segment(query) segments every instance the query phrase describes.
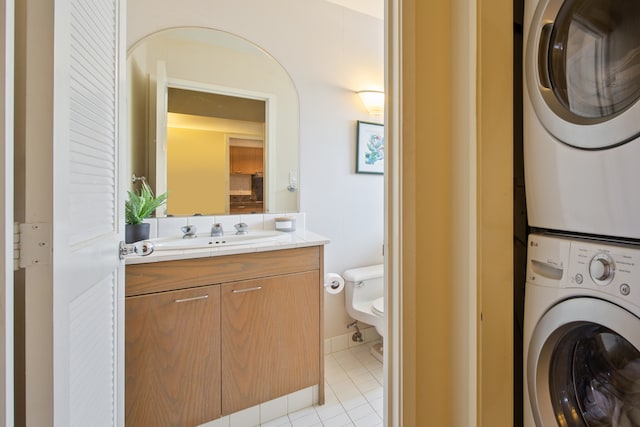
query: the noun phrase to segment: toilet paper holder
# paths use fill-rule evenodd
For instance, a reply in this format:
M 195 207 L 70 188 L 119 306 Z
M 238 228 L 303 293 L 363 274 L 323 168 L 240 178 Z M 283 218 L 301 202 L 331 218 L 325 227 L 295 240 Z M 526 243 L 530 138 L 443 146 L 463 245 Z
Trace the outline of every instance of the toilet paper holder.
M 345 283 L 343 278 L 339 274 L 335 273 L 329 273 L 325 276 L 324 287 L 327 292 L 331 294 L 336 294 L 341 292 L 344 288 Z

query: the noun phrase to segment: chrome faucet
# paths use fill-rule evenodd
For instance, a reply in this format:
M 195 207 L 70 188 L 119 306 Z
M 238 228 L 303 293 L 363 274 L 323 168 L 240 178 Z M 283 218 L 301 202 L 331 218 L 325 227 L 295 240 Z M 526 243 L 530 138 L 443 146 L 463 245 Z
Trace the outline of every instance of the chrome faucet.
M 211 229 L 211 236 L 214 237 L 220 237 L 224 235 L 224 232 L 221 224 L 219 223 L 214 223 Z
M 236 235 L 247 235 L 248 233 L 248 225 L 245 223 L 241 222 L 239 223 L 234 225 L 234 226 L 236 230 Z
M 183 232 L 183 237 L 184 239 L 197 237 L 197 228 L 193 225 L 189 225 L 181 227 L 181 231 Z

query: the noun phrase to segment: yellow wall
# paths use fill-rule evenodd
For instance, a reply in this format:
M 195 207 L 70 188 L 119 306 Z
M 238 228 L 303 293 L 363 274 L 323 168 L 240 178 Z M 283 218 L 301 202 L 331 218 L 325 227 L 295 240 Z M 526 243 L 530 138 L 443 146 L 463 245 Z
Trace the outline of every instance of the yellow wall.
M 408 222 L 402 237 L 415 233 L 415 247 L 406 247 L 410 240 L 404 242 L 405 267 L 413 271 L 413 286 L 405 289 L 405 301 L 415 301 L 415 326 L 412 332 L 405 328 L 405 335 L 410 332 L 415 336 L 415 373 L 407 372 L 415 382 L 415 420 L 406 417 L 404 425 L 452 425 L 451 340 L 453 331 L 449 322 L 451 306 L 451 259 L 450 255 L 451 201 L 451 107 L 450 6 L 448 1 L 427 2 L 416 0 L 413 11 L 405 18 L 403 32 L 407 34 L 407 24 L 414 18 L 415 45 L 404 52 L 404 61 L 410 61 L 410 56 L 414 57 L 413 72 L 408 81 L 414 87 L 403 92 L 404 97 L 411 91 L 410 105 L 405 104 L 405 112 L 415 111 L 409 121 L 402 121 L 406 145 L 403 151 L 403 162 L 413 173 L 406 181 L 414 199 L 413 225 Z
M 193 215 L 194 213 L 209 214 L 226 212 L 228 204 L 228 169 L 225 137 L 223 133 L 194 129 L 168 128 L 167 135 L 167 186 L 168 192 L 167 213 L 174 215 Z
M 401 417 L 403 426 L 509 426 L 513 425 L 512 290 L 512 19 L 511 0 L 495 0 L 483 3 L 472 0 L 398 0 L 402 25 L 399 35 L 401 48 L 399 122 L 400 165 L 400 235 L 399 259 L 401 296 L 402 337 L 400 345 L 401 375 Z

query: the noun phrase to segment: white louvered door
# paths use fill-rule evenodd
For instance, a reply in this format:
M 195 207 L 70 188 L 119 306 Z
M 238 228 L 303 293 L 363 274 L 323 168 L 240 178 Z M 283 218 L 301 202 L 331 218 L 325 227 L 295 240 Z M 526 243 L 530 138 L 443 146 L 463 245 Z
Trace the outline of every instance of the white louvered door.
M 118 246 L 124 227 L 121 191 L 119 143 L 121 139 L 122 100 L 120 79 L 123 74 L 124 52 L 120 30 L 125 0 L 55 0 L 54 53 L 53 172 L 54 203 L 53 243 L 53 409 L 55 426 L 108 426 L 123 425 L 122 403 L 123 395 L 123 323 L 124 267 L 118 256 Z

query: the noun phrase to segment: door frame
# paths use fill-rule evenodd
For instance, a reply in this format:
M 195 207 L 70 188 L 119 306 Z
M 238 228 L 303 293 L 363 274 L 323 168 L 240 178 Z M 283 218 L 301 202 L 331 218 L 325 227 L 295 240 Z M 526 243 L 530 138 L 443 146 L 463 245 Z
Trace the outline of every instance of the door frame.
M 156 86 L 160 81 L 165 88 L 157 88 L 155 94 L 155 121 L 152 125 L 154 129 L 150 129 L 156 136 L 154 141 L 148 141 L 151 153 L 155 153 L 148 159 L 154 166 L 148 165 L 150 170 L 155 170 L 151 182 L 155 187 L 156 194 L 161 194 L 167 191 L 167 130 L 168 124 L 167 117 L 168 111 L 159 112 L 159 108 L 168 109 L 167 98 L 163 102 L 159 102 L 159 95 L 166 92 L 169 88 L 173 88 L 225 96 L 263 101 L 265 105 L 265 118 L 264 131 L 261 138 L 248 134 L 241 137 L 245 139 L 259 139 L 263 140 L 265 170 L 264 174 L 265 178 L 264 185 L 267 194 L 265 198 L 275 204 L 277 191 L 275 187 L 276 179 L 276 164 L 271 165 L 270 159 L 276 159 L 276 148 L 272 141 L 276 141 L 277 98 L 275 94 L 226 86 L 200 82 L 171 77 L 165 74 L 159 82 L 158 78 L 159 72 L 156 78 Z M 155 215 L 161 217 L 166 216 L 166 206 L 159 208 Z M 159 132 L 159 126 L 163 126 L 164 132 Z M 267 203 L 264 210 L 268 208 Z
M 419 0 L 386 0 L 387 25 L 386 114 L 387 145 L 386 149 L 385 242 L 387 289 L 390 325 L 388 342 L 392 346 L 387 364 L 385 402 L 385 417 L 390 416 L 388 426 L 415 425 L 428 418 L 434 425 L 513 426 L 513 270 L 513 124 L 512 119 L 513 37 L 513 1 L 479 2 L 475 0 L 455 0 L 451 2 L 423 2 Z
M 13 168 L 14 78 L 14 29 L 15 21 L 14 0 L 0 0 L 0 21 L 4 30 L 0 35 L 0 55 L 2 62 L 0 69 L 0 97 L 2 104 L 0 119 L 0 131 L 2 135 L 0 158 L 4 173 L 0 177 L 0 216 L 3 225 L 0 231 L 3 244 L 0 248 L 0 273 L 4 286 L 0 288 L 0 333 L 3 337 L 0 347 L 0 424 L 8 426 L 14 425 L 14 347 L 13 318 L 14 314 L 13 279 L 13 172 Z

